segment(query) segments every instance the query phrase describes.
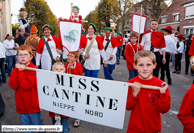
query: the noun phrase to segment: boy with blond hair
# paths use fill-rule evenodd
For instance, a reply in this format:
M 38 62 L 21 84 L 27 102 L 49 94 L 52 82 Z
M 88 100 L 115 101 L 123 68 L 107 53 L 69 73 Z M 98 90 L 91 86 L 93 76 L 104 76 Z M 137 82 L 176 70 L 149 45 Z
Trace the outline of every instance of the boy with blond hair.
M 128 81 L 130 83 L 134 83 L 128 90 L 128 95 L 126 107 L 127 110 L 132 110 L 129 121 L 127 133 L 147 132 L 161 132 L 161 113 L 163 114 L 169 111 L 170 109 L 170 95 L 168 87 L 168 84 L 159 79 L 152 75 L 153 68 L 154 70 L 156 66 L 156 58 L 153 52 L 145 50 L 142 50 L 137 53 L 134 58 L 134 68 L 138 70 L 139 76 L 136 77 Z M 156 90 L 146 89 L 142 88 L 142 85 L 148 85 L 162 87 L 158 90 Z
M 69 117 L 62 115 L 57 114 L 52 112 L 49 112 L 49 116 L 53 119 L 52 120 L 53 125 L 56 125 L 56 123 L 61 124 L 63 126 L 63 130 L 62 133 L 70 133 L 69 118 Z M 64 64 L 61 62 L 57 62 L 53 64 L 52 69 L 53 72 L 58 72 L 63 73 L 67 72 L 65 70 Z

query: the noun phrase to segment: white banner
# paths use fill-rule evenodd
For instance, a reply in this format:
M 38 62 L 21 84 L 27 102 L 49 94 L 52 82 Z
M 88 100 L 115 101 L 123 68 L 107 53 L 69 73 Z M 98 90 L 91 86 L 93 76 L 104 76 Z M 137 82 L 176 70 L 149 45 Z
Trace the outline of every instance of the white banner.
M 76 22 L 63 21 L 59 21 L 59 29 L 62 41 L 63 46 L 70 52 L 73 52 L 78 51 L 80 44 L 82 32 L 82 23 Z
M 126 107 L 126 103 L 128 90 L 128 83 L 106 80 L 75 75 L 52 72 L 41 70 L 37 70 L 37 79 L 39 102 L 40 108 L 49 111 L 75 118 L 94 123 L 112 127 L 116 128 L 123 129 L 124 120 Z
M 138 34 L 142 34 L 143 33 L 145 32 L 146 21 L 147 17 L 143 15 L 141 17 L 141 28 L 140 25 L 140 16 L 141 15 L 137 14 L 134 13 L 132 17 L 132 31 Z M 139 33 L 139 29 L 140 29 L 140 33 Z

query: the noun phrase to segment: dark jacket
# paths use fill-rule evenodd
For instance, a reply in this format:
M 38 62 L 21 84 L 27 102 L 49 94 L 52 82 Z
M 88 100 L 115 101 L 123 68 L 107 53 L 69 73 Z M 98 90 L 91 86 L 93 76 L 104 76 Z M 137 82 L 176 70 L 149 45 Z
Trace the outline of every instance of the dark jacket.
M 24 44 L 28 36 L 30 36 L 30 34 L 25 32 L 22 36 L 20 35 L 18 35 L 18 37 L 14 39 L 15 43 L 17 43 L 19 46 Z

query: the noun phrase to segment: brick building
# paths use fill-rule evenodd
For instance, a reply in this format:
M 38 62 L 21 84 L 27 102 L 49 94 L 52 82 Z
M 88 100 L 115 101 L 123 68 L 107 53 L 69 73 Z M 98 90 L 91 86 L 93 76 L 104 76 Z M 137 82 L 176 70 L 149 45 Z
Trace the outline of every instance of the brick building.
M 158 31 L 159 31 L 163 33 L 165 31 L 160 30 L 163 29 L 168 26 L 170 26 L 176 30 L 174 31 L 179 31 L 180 29 L 180 22 L 181 24 L 180 20 L 181 12 L 180 13 L 181 8 L 180 4 L 183 4 L 181 3 L 188 1 L 186 0 L 174 0 L 174 2 L 165 10 L 167 11 L 163 11 L 165 12 L 160 16 L 159 21 Z
M 180 33 L 186 35 L 187 38 L 189 34 L 190 33 L 194 33 L 194 0 L 189 0 L 180 4 Z

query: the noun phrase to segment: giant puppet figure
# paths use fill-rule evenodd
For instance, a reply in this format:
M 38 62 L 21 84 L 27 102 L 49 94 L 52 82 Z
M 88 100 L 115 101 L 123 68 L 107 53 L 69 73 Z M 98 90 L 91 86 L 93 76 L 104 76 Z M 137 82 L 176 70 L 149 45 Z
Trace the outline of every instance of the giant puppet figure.
M 70 19 L 82 20 L 82 16 L 77 14 L 79 14 L 79 7 L 77 6 L 73 6 L 73 10 L 72 8 L 73 12 L 72 10 L 73 14 L 71 17 L 70 15 Z
M 26 18 L 28 14 L 27 13 L 26 9 L 24 8 L 20 8 L 19 13 L 20 20 L 19 18 L 20 27 L 24 27 L 25 28 L 25 32 L 29 33 L 30 35 L 30 23 L 29 25 L 30 21 L 27 21 Z

